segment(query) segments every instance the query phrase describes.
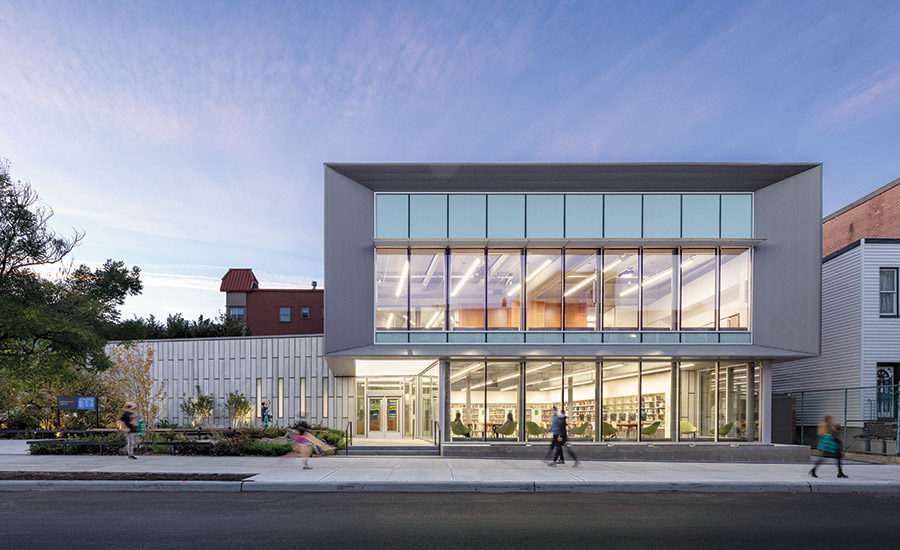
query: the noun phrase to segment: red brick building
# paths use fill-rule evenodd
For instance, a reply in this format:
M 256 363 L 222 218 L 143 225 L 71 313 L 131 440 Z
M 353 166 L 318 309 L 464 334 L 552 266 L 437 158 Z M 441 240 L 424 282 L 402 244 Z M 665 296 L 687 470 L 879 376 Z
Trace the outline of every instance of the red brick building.
M 825 217 L 823 221 L 823 258 L 862 238 L 870 239 L 885 238 L 900 238 L 900 178 L 899 178 Z
M 222 279 L 220 291 L 226 293 L 226 310 L 229 315 L 245 322 L 252 336 L 320 334 L 324 332 L 323 304 L 324 290 L 315 288 L 309 289 L 260 289 L 258 281 L 250 268 L 239 269 L 231 268 Z

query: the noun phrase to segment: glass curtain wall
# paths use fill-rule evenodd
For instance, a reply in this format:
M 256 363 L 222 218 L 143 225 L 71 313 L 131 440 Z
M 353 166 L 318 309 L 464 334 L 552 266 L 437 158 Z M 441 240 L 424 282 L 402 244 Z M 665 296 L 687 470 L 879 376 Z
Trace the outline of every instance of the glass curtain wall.
M 520 373 L 520 362 L 487 362 L 487 371 L 486 397 L 487 405 L 487 438 L 518 440 L 518 423 L 521 419 L 518 402 Z
M 645 249 L 643 253 L 642 286 L 642 302 L 641 307 L 643 328 L 655 330 L 675 330 L 677 320 L 677 289 L 678 255 L 677 250 L 667 249 Z M 637 287 L 625 291 L 637 293 Z
M 716 311 L 715 307 L 716 289 L 716 266 L 717 258 L 715 249 L 682 249 L 681 274 L 681 328 L 685 330 L 714 330 L 716 326 Z
M 525 279 L 527 330 L 562 330 L 562 265 L 561 250 L 555 250 L 526 250 L 526 265 L 525 270 L 527 274 Z
M 364 379 L 357 379 L 356 384 L 355 404 L 356 412 L 356 418 L 355 420 L 356 426 L 354 431 L 356 435 L 365 436 L 366 430 L 366 383 Z
M 596 365 L 595 361 L 583 362 L 565 361 L 564 366 L 564 376 L 562 385 L 565 411 L 567 416 L 567 432 L 570 439 L 592 440 L 594 436 L 596 423 L 595 418 Z
M 562 403 L 561 381 L 563 374 L 562 362 L 536 361 L 528 361 L 525 367 L 525 430 L 527 439 L 549 439 L 553 407 L 561 408 Z
M 581 250 L 567 249 L 565 256 L 565 282 L 563 295 L 565 316 L 565 330 L 599 330 L 598 317 L 598 306 L 600 291 L 600 286 L 598 278 L 597 253 L 592 250 Z
M 485 285 L 484 250 L 476 250 L 451 250 L 450 259 L 449 326 L 450 330 L 485 329 Z
M 718 388 L 718 424 L 719 440 L 754 440 L 758 425 L 758 374 L 752 363 L 738 363 L 722 362 L 719 367 Z
M 408 330 L 407 303 L 409 265 L 406 249 L 379 249 L 376 254 L 376 306 L 375 325 L 377 330 Z
M 434 438 L 434 424 L 438 417 L 438 401 L 439 397 L 438 382 L 438 366 L 435 365 L 422 373 L 420 377 L 421 383 L 420 400 L 418 404 L 418 409 L 422 411 L 421 414 L 422 421 L 419 430 L 419 435 L 427 439 Z
M 750 280 L 751 274 L 750 249 L 721 249 L 720 284 L 720 330 L 750 330 Z
M 416 381 L 416 377 L 408 377 L 403 379 L 403 435 L 406 437 L 413 437 L 414 433 L 414 426 L 415 422 L 414 415 L 415 407 Z
M 681 440 L 710 440 L 714 438 L 714 432 L 716 421 L 715 411 L 716 401 L 716 376 L 717 366 L 715 362 L 681 362 L 680 367 L 680 384 L 679 429 Z
M 677 390 L 677 385 L 672 362 L 667 361 L 663 362 L 642 362 L 641 366 L 640 433 L 641 441 L 666 440 L 672 440 L 674 435 L 671 423 L 669 421 L 669 409 Z
M 639 255 L 637 249 L 625 250 L 610 249 L 603 252 L 603 329 L 627 329 L 634 330 L 638 328 L 640 277 Z
M 484 362 L 450 362 L 450 427 L 453 440 L 465 440 L 473 438 L 483 438 L 484 434 L 485 404 L 485 394 L 484 390 L 486 369 Z
M 601 369 L 602 377 L 602 395 L 601 432 L 603 440 L 637 440 L 639 404 L 639 376 L 640 364 L 636 361 L 612 361 L 602 363 Z
M 487 255 L 487 319 L 488 329 L 517 331 L 521 329 L 522 257 L 520 250 L 501 250 L 489 249 Z
M 445 271 L 445 255 L 443 250 L 418 249 L 411 249 L 409 275 L 410 330 L 444 330 L 445 326 L 446 282 Z

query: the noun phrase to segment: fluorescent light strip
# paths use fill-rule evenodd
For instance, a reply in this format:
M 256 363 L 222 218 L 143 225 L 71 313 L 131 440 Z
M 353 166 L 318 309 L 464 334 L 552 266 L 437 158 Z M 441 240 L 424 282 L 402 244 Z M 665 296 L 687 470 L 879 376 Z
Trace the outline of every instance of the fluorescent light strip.
M 567 297 L 589 283 L 598 277 L 596 273 L 595 273 L 578 284 L 565 293 L 564 292 L 564 297 Z
M 402 270 L 400 281 L 399 281 L 395 291 L 395 296 L 400 296 L 404 288 L 405 283 L 407 279 L 409 271 L 409 261 L 407 260 L 404 265 L 403 272 Z
M 674 269 L 669 268 L 645 280 L 641 283 L 620 293 L 619 296 L 625 296 L 638 290 L 642 286 L 647 286 L 671 274 Z M 693 263 L 694 259 L 692 258 L 680 264 L 682 268 Z
M 441 310 L 437 310 L 429 321 L 425 326 L 426 329 L 429 329 L 436 321 L 439 316 L 442 312 Z
M 452 377 L 451 376 L 451 381 L 457 380 L 463 377 L 467 373 L 479 367 L 483 366 L 483 363 L 475 363 L 469 367 L 457 373 Z
M 460 281 L 449 295 L 454 298 L 462 287 L 468 280 L 473 274 L 475 270 L 480 264 L 481 259 L 476 257 L 472 265 L 468 269 Z
M 524 283 L 527 283 L 533 279 L 536 275 L 548 267 L 552 263 L 552 259 L 547 259 L 538 267 L 527 276 Z M 521 287 L 521 284 L 517 284 L 508 292 L 507 296 L 511 296 L 517 292 L 518 292 Z
M 621 364 L 617 364 L 603 367 L 602 370 L 608 370 L 624 366 L 624 363 L 619 363 Z
M 390 313 L 387 322 L 387 328 L 391 328 L 392 323 L 394 318 L 394 313 Z
M 622 260 L 621 259 L 617 259 L 609 265 L 602 269 L 601 273 L 605 273 L 622 262 Z

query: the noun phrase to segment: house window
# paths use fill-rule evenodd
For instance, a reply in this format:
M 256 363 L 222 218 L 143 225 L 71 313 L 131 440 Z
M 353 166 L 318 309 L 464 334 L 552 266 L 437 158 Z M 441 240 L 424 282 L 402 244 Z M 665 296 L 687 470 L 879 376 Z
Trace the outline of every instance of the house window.
M 245 322 L 245 307 L 229 307 L 229 316 L 236 320 L 240 322 Z
M 879 310 L 882 317 L 898 317 L 898 268 L 881 268 L 879 280 Z
M 279 322 L 291 322 L 291 314 L 290 307 L 279 307 Z
M 309 319 L 310 317 L 310 310 L 309 306 L 301 306 L 301 319 Z

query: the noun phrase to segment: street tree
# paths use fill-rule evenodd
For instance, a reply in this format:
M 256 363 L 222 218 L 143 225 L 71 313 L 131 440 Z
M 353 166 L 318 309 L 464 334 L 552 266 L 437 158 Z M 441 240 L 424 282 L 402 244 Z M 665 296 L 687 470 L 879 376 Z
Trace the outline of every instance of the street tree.
M 154 354 L 153 350 L 147 343 L 139 342 L 111 345 L 107 353 L 113 365 L 101 375 L 107 383 L 111 393 L 121 404 L 130 401 L 134 402 L 138 411 L 143 417 L 148 427 L 155 426 L 162 406 L 167 396 L 165 388 L 165 379 L 155 383 L 151 371 Z

